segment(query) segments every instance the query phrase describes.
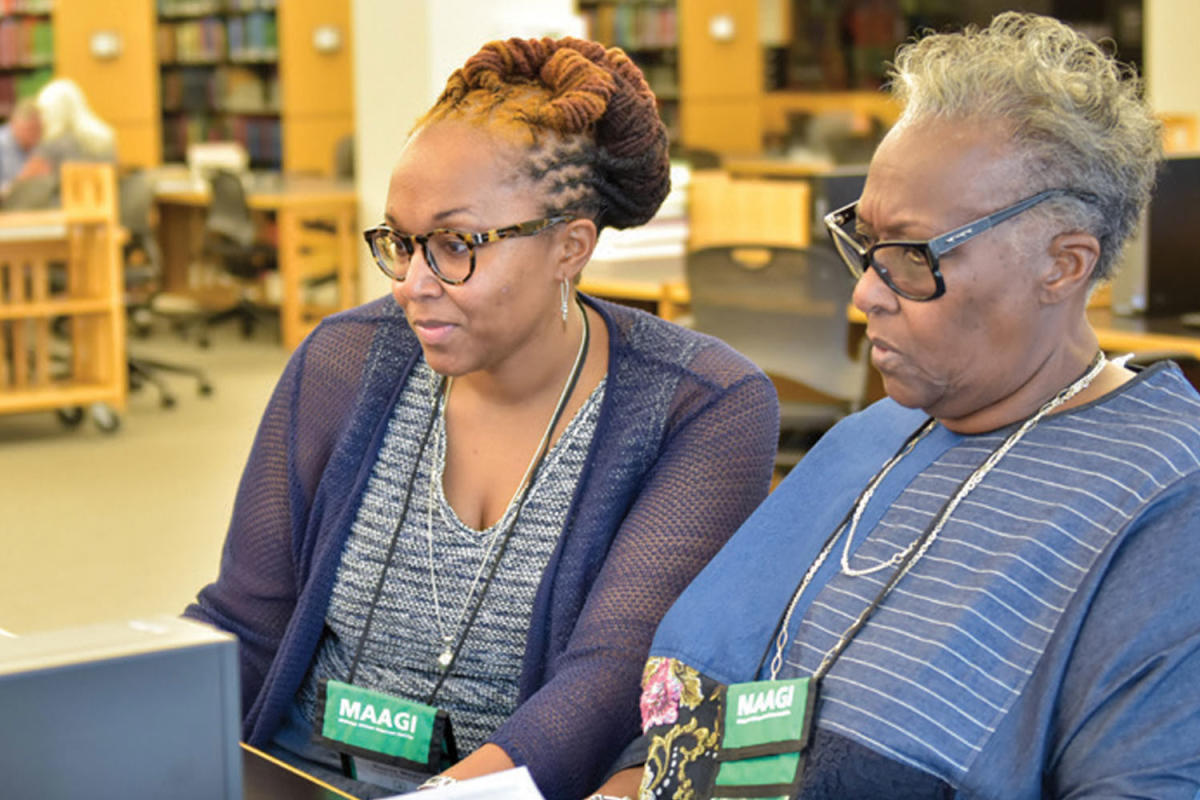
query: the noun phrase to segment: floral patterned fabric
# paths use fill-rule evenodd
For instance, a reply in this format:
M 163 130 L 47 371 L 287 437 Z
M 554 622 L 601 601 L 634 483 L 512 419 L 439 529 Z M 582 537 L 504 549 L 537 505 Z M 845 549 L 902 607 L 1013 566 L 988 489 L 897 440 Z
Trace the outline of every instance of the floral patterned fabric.
M 630 750 L 640 752 L 640 757 L 621 764 L 645 763 L 638 800 L 705 800 L 712 798 L 725 711 L 726 686 L 673 658 L 651 657 L 644 671 L 641 705 L 644 734 Z M 807 754 L 803 780 L 797 797 L 809 800 L 951 800 L 957 796 L 954 788 L 938 777 L 902 764 L 837 733 L 817 728 Z
M 721 735 L 721 723 L 724 707 L 725 687 L 675 659 L 652 657 L 647 662 L 643 676 L 641 706 L 644 734 L 649 744 L 638 799 L 670 798 L 684 800 L 708 796 L 717 768 L 715 759 Z

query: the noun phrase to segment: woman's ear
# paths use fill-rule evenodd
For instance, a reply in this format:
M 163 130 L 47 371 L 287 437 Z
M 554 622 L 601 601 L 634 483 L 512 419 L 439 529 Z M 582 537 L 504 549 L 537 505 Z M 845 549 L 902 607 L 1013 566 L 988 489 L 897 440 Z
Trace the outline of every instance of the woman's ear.
M 598 231 L 593 220 L 586 218 L 579 218 L 563 224 L 559 239 L 560 246 L 557 251 L 559 255 L 557 280 L 566 280 L 574 282 L 591 257 L 598 239 Z
M 1077 293 L 1085 297 L 1091 284 L 1091 278 L 1101 253 L 1100 243 L 1095 236 L 1082 232 L 1058 234 L 1052 241 L 1049 250 L 1051 263 L 1040 279 L 1041 300 L 1048 304 L 1056 304 L 1064 301 Z

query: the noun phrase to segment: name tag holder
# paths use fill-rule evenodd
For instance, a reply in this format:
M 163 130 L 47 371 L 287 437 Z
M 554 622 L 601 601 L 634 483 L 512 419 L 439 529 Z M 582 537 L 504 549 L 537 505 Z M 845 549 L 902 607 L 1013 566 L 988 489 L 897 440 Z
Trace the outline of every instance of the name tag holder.
M 439 773 L 458 760 L 457 749 L 448 712 L 435 707 L 333 680 L 326 680 L 319 684 L 314 740 L 341 753 L 424 773 Z
M 715 800 L 727 798 L 791 798 L 798 792 L 803 775 L 806 752 L 811 739 L 812 723 L 820 682 L 812 677 L 787 680 L 771 680 L 732 684 L 727 688 L 723 730 L 717 760 L 719 766 L 712 794 Z

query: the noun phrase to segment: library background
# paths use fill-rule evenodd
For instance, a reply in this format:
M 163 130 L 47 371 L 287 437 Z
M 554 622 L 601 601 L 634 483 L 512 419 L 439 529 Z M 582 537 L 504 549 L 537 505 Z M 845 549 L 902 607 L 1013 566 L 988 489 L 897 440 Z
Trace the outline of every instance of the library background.
M 322 317 L 386 294 L 389 286 L 367 254 L 360 231 L 379 222 L 390 173 L 406 131 L 438 95 L 449 73 L 486 41 L 511 36 L 578 34 L 624 48 L 648 76 L 671 138 L 673 190 L 656 218 L 638 230 L 604 232 L 580 288 L 725 338 L 769 373 L 784 403 L 777 474 L 783 475 L 830 424 L 880 395 L 880 385 L 862 352 L 863 324 L 849 309 L 850 281 L 844 270 L 764 269 L 760 253 L 827 249 L 821 218 L 826 210 L 857 196 L 871 152 L 899 111 L 880 89 L 885 61 L 916 30 L 986 23 L 995 13 L 1012 8 L 1054 15 L 1110 46 L 1145 75 L 1149 101 L 1166 124 L 1167 161 L 1145 223 L 1113 282 L 1096 293 L 1088 313 L 1106 351 L 1178 360 L 1194 383 L 1200 380 L 1200 285 L 1192 270 L 1200 244 L 1200 58 L 1194 43 L 1200 8 L 1195 0 L 244 0 L 0 0 L 0 124 L 54 78 L 70 78 L 116 135 L 116 165 L 72 165 L 61 174 L 61 203 L 48 208 L 0 208 L 0 527 L 0 631 L 21 635 L 179 613 L 215 575 L 238 483 L 265 405 L 291 353 Z M 749 311 L 720 306 L 735 297 L 749 300 Z M 233 230 L 238 247 L 214 244 Z

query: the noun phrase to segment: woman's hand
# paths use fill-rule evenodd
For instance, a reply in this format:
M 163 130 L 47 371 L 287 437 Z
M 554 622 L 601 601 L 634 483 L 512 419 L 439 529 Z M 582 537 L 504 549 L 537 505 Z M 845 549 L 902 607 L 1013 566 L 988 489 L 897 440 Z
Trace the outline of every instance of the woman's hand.
M 463 780 L 514 768 L 515 764 L 505 751 L 495 744 L 487 743 L 453 766 L 446 770 L 443 774 L 458 780 Z
M 598 798 L 636 798 L 640 784 L 643 771 L 642 767 L 633 767 L 617 773 L 607 781 L 592 795 L 587 799 Z

